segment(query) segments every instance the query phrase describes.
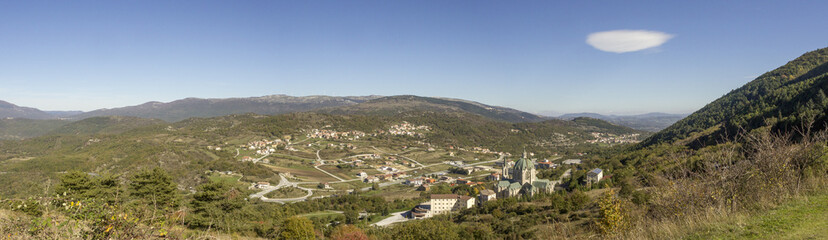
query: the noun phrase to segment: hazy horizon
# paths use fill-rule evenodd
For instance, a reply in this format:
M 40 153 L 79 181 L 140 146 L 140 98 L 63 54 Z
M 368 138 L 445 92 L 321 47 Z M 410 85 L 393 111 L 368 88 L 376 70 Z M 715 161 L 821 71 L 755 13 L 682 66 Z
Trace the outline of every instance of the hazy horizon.
M 538 112 L 527 111 L 523 109 L 514 108 L 514 109 L 547 117 L 558 117 L 562 115 L 569 114 L 594 113 L 604 115 L 616 115 L 620 116 L 633 115 L 637 115 L 653 113 L 678 114 L 683 114 L 687 115 L 693 112 L 666 112 L 662 111 L 646 112 L 593 112 L 585 111 L 563 112 L 552 110 L 536 111 Z M 102 108 L 87 110 L 67 109 L 63 110 L 45 109 L 34 106 L 28 106 L 19 104 L 1 99 L 0 101 L 5 101 L 20 107 L 29 107 L 48 112 L 72 112 L 76 111 L 83 112 L 88 112 L 97 110 L 119 108 L 124 107 L 135 106 L 153 102 L 169 103 L 173 101 L 150 101 L 129 105 L 110 107 L 112 108 Z M 296 96 L 284 94 L 268 94 L 270 95 L 256 96 L 252 96 L 242 97 L 244 96 L 221 98 L 210 98 L 188 97 L 172 100 L 174 101 L 186 99 L 190 98 L 211 99 L 247 98 L 252 98 L 269 96 L 280 95 L 295 97 L 324 96 L 339 97 L 355 97 L 372 96 L 370 95 L 361 95 L 363 96 L 351 95 L 336 96 L 328 95 L 314 95 Z M 501 107 L 509 107 L 507 106 L 501 106 L 471 99 L 460 99 L 463 100 L 468 100 L 478 102 L 483 104 Z M 440 96 L 423 96 L 426 97 L 444 98 L 459 99 L 459 98 Z M 407 96 L 411 94 L 403 94 Z M 384 95 L 376 95 L 385 97 Z

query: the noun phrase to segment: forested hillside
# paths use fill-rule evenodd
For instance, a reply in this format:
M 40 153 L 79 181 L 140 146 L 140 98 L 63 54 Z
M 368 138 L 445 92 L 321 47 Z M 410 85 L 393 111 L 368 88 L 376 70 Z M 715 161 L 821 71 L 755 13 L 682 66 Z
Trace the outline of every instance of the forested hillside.
M 546 118 L 533 114 L 509 108 L 486 105 L 476 102 L 464 100 L 444 98 L 434 98 L 409 95 L 401 95 L 397 96 L 385 97 L 364 102 L 359 104 L 339 107 L 328 108 L 317 110 L 317 112 L 352 115 L 354 114 L 365 115 L 380 115 L 391 116 L 406 112 L 415 111 L 442 113 L 450 114 L 457 112 L 463 112 L 481 116 L 498 121 L 513 122 L 536 122 L 546 120 Z
M 764 129 L 780 132 L 789 132 L 795 129 L 807 129 L 808 123 L 814 123 L 812 130 L 824 129 L 826 125 L 826 111 L 828 111 L 828 98 L 825 93 L 828 89 L 828 48 L 823 48 L 805 54 L 774 70 L 764 74 L 754 80 L 707 105 L 698 111 L 644 141 L 641 146 L 648 146 L 660 143 L 673 143 L 681 140 L 681 143 L 697 147 L 731 139 L 740 132 L 749 132 L 758 129 Z

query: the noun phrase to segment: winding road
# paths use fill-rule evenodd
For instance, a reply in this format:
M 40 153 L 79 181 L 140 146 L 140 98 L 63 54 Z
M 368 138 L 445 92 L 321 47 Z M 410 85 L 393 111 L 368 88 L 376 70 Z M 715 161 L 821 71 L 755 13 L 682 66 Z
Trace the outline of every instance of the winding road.
M 313 191 L 326 191 L 328 190 L 315 189 L 298 186 L 300 184 L 316 184 L 319 182 L 290 182 L 284 175 L 279 174 L 280 180 L 278 184 L 274 186 L 266 187 L 261 191 L 250 195 L 249 198 L 258 198 L 265 202 L 279 203 L 282 204 L 292 202 L 305 201 L 313 195 Z M 308 192 L 305 196 L 293 198 L 278 198 L 280 199 L 264 197 L 270 192 L 287 187 L 294 187 Z M 315 165 L 314 168 L 340 181 L 330 183 L 342 183 L 363 180 L 358 178 L 354 179 L 345 180 L 318 167 L 323 166 L 327 160 L 323 160 L 319 154 L 321 150 L 317 150 L 316 153 L 317 159 L 320 163 L 319 165 Z M 377 148 L 372 146 L 377 151 L 387 154 L 401 157 L 420 165 L 420 167 L 412 168 L 398 172 L 405 172 L 422 169 L 447 163 L 436 163 L 428 165 L 424 165 L 410 158 L 382 151 Z M 462 166 L 474 166 L 503 160 L 504 155 L 500 155 L 497 159 L 470 164 L 466 164 Z M 401 179 L 393 181 L 379 183 L 379 187 L 384 187 L 402 183 L 405 181 Z M 361 156 L 370 155 L 372 154 L 360 154 L 336 160 L 330 160 L 338 162 L 346 159 Z M 269 153 L 259 158 L 253 160 L 255 164 L 271 154 Z M 447 171 L 436 171 L 428 174 L 435 174 L 444 173 Z M 367 191 L 371 189 L 371 187 L 360 188 L 361 191 Z M 405 212 L 398 213 L 395 213 L 395 217 Z
M 265 188 L 264 190 L 250 195 L 249 198 L 260 198 L 264 202 L 270 202 L 281 203 L 283 204 L 289 202 L 303 201 L 310 197 L 313 193 L 312 189 L 301 187 L 297 184 L 313 183 L 311 182 L 291 182 L 285 177 L 281 174 L 279 174 L 280 178 L 279 184 Z M 286 187 L 294 187 L 303 190 L 307 191 L 307 195 L 303 196 L 304 197 L 291 198 L 273 199 L 265 197 L 265 195 L 275 190 Z

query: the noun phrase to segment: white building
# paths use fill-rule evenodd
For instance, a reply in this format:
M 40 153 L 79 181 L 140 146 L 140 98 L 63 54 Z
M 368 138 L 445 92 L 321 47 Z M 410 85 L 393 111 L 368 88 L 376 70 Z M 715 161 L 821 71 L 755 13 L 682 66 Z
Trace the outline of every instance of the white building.
M 421 178 L 413 178 L 415 179 L 410 179 L 406 180 L 404 184 L 412 186 L 418 186 L 423 184 L 423 179 Z
M 496 200 L 496 194 L 494 191 L 487 189 L 484 190 L 480 191 L 480 193 L 478 197 L 481 204 L 484 202 Z
M 596 168 L 587 173 L 587 177 L 586 179 L 588 183 L 596 183 L 600 181 L 603 177 L 603 170 L 599 168 Z
M 581 164 L 582 160 L 580 159 L 567 159 L 562 162 L 562 164 L 572 165 L 577 164 Z
M 465 196 L 453 194 L 432 194 L 430 202 L 431 209 L 427 215 L 432 216 L 450 212 L 453 211 L 457 211 L 470 208 L 475 205 L 475 198 L 469 196 Z

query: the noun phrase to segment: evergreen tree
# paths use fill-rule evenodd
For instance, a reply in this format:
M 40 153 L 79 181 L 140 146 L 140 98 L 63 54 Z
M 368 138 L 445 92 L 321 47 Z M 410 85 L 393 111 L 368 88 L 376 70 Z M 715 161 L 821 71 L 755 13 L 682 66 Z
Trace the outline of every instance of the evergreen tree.
M 217 227 L 220 229 L 228 230 L 231 224 L 240 211 L 246 204 L 237 190 L 224 182 L 212 182 L 199 186 L 199 191 L 194 194 L 191 204 L 193 211 L 193 215 L 190 221 L 191 225 L 203 228 Z
M 178 205 L 178 197 L 176 193 L 176 186 L 173 182 L 172 177 L 165 171 L 159 168 L 155 168 L 151 170 L 145 170 L 135 175 L 130 179 L 129 192 L 132 197 L 136 198 L 139 202 L 150 206 L 156 209 L 165 209 L 169 210 Z

